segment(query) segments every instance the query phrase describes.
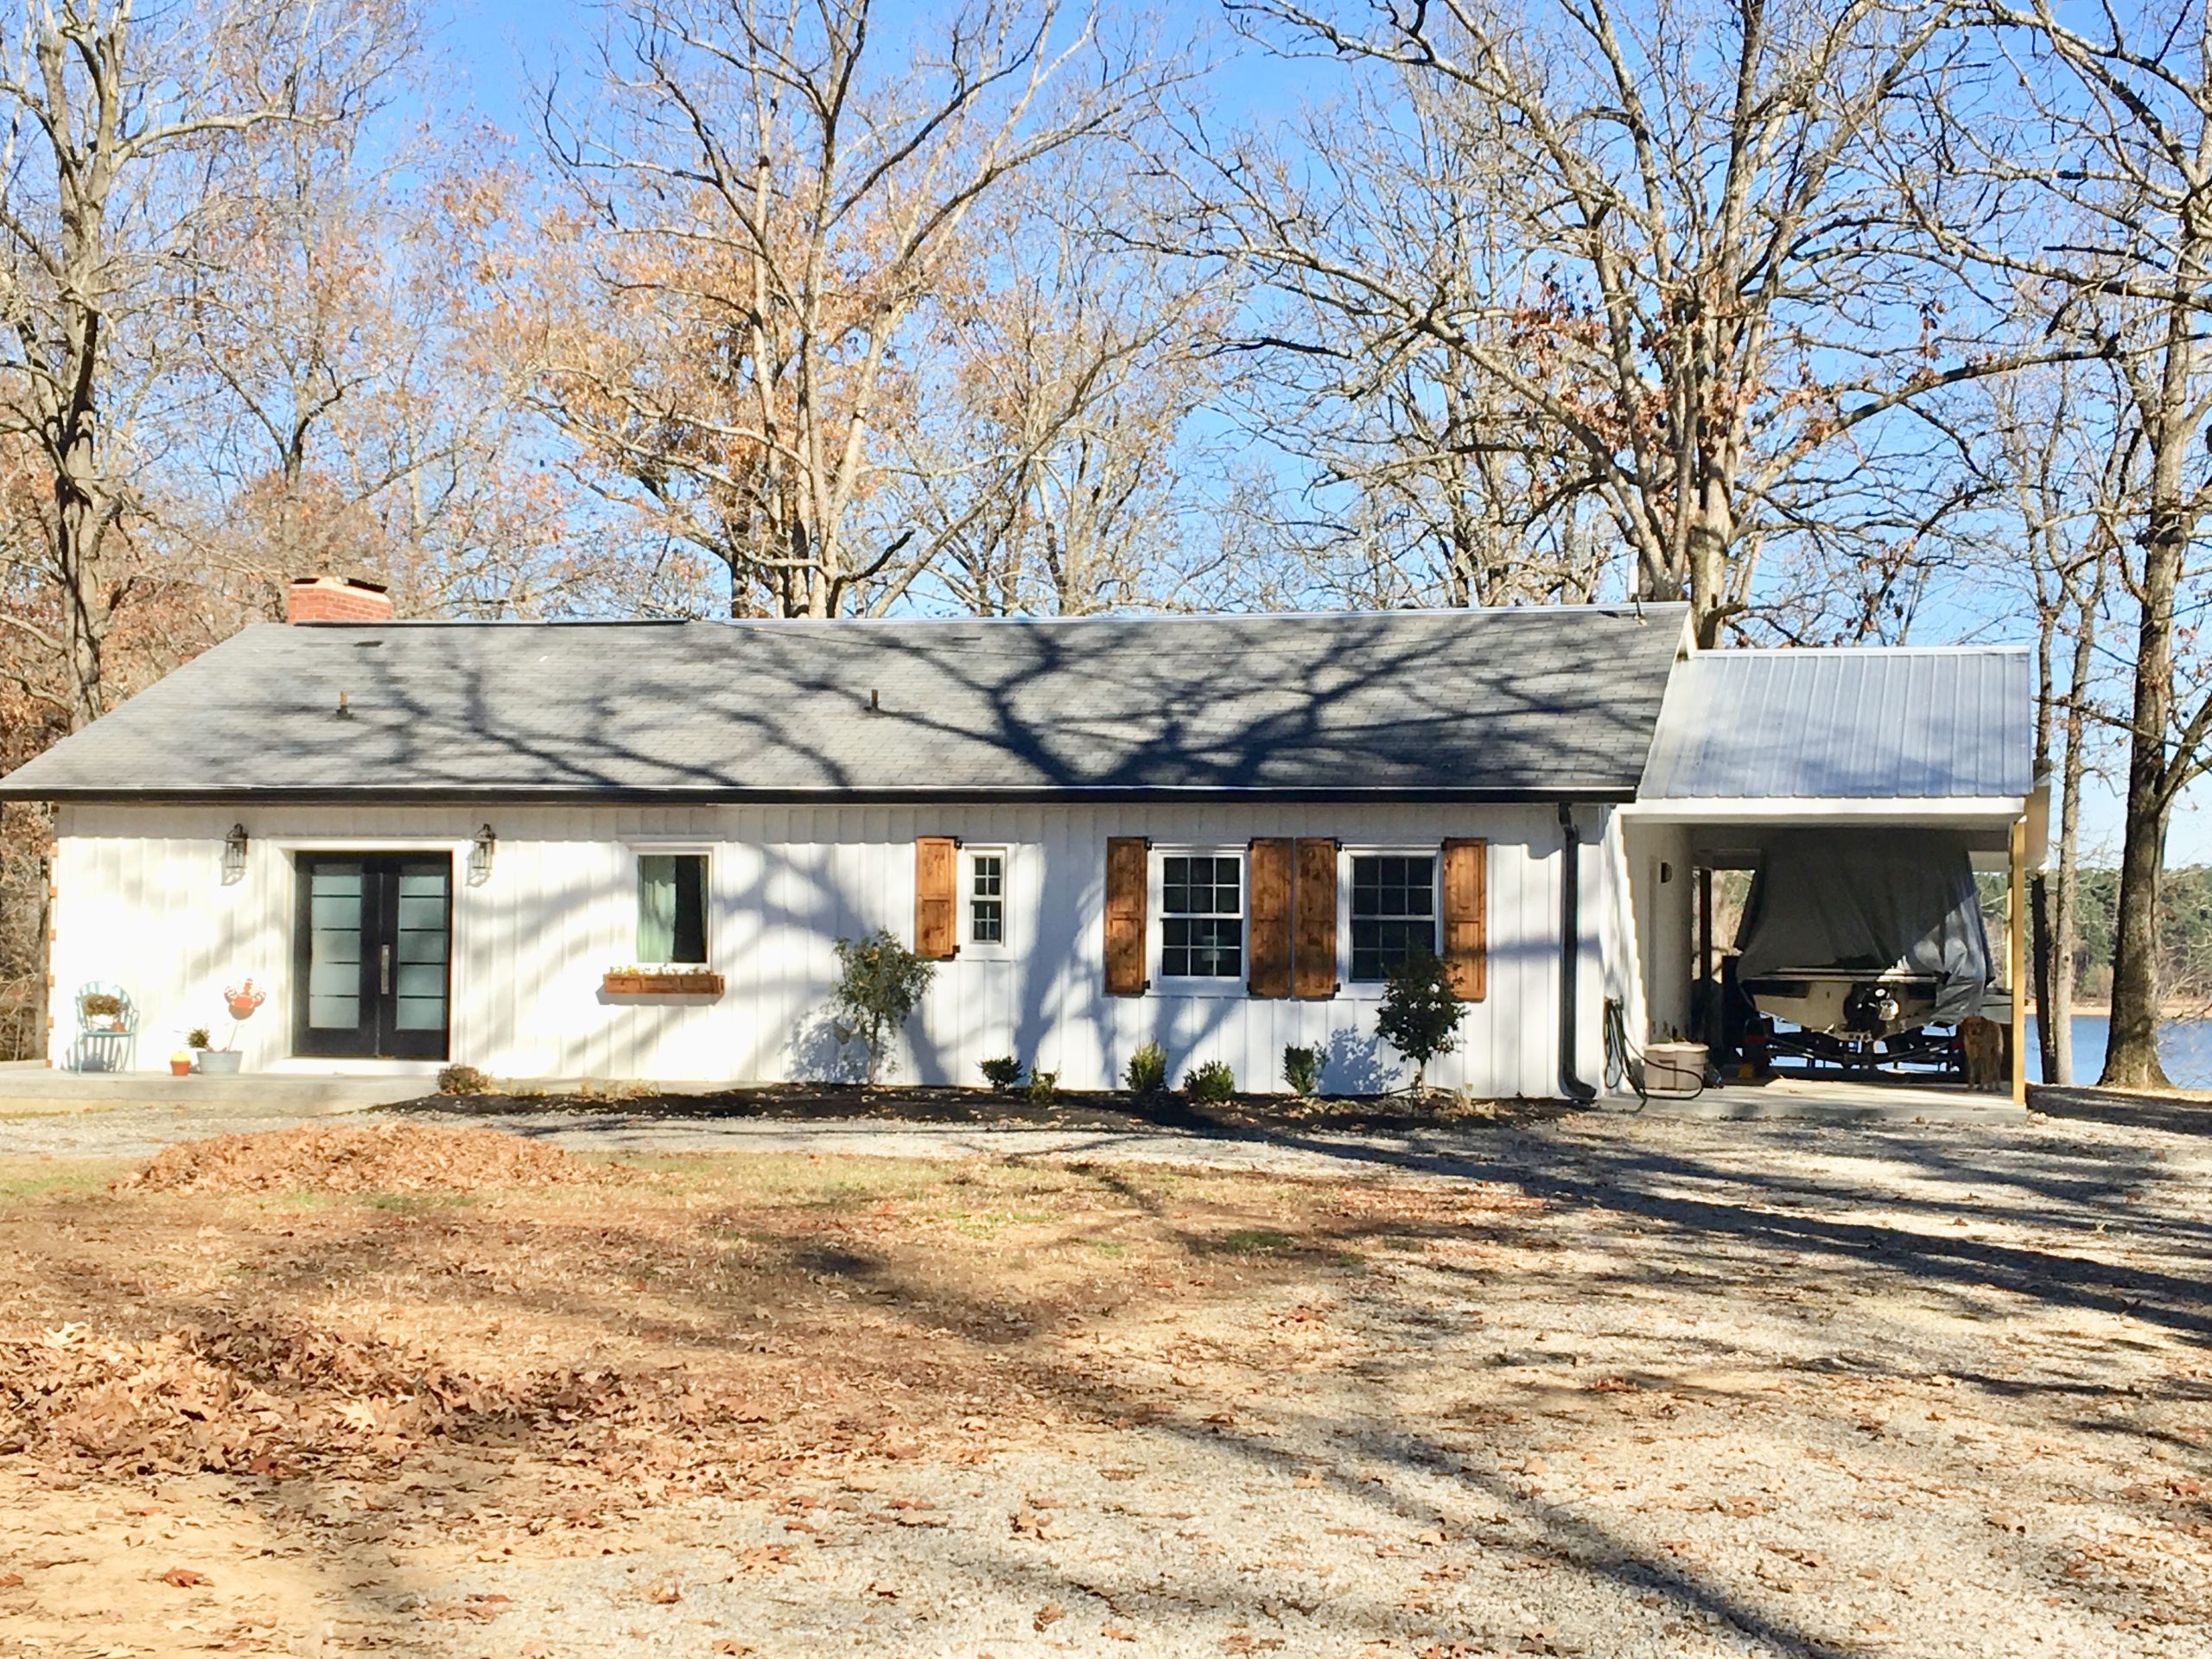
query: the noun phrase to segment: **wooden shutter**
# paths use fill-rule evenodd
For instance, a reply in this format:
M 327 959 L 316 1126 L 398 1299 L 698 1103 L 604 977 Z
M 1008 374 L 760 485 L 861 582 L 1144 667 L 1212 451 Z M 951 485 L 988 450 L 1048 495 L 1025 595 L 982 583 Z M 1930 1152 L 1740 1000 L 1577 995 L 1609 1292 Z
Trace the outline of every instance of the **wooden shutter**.
M 1443 933 L 1445 961 L 1453 993 L 1464 1001 L 1481 1000 L 1486 993 L 1486 842 L 1478 839 L 1451 839 L 1443 844 Z
M 1147 987 L 1146 926 L 1148 880 L 1148 842 L 1142 837 L 1112 837 L 1108 840 L 1104 928 L 1106 992 L 1110 995 L 1141 995 Z
M 1337 896 L 1338 842 L 1328 838 L 1300 838 L 1295 843 L 1296 872 L 1294 995 L 1300 999 L 1325 999 L 1337 992 Z
M 948 836 L 925 836 L 916 839 L 916 888 L 915 951 L 924 958 L 949 959 L 956 955 L 957 937 L 957 841 Z
M 1255 998 L 1287 998 L 1293 989 L 1293 842 L 1287 838 L 1255 838 L 1249 848 L 1249 994 Z

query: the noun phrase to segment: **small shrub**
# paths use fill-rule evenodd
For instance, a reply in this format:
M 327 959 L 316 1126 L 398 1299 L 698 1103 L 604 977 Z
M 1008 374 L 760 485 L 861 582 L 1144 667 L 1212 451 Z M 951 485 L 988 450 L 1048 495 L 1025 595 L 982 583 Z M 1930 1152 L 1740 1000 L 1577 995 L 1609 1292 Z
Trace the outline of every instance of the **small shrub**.
M 980 1069 L 986 1081 L 996 1092 L 1009 1092 L 1020 1084 L 1024 1069 L 1020 1062 L 1013 1057 L 1008 1056 L 982 1060 Z
M 185 1041 L 188 1047 L 195 1050 L 206 1050 L 210 1048 L 212 1040 L 209 1028 L 204 1027 L 193 1027 L 187 1033 Z
M 1058 1072 L 1033 1067 L 1027 1089 L 1027 1098 L 1033 1105 L 1048 1106 L 1054 1103 L 1057 1087 Z
M 1287 1084 L 1294 1095 L 1303 1097 L 1313 1095 L 1319 1088 L 1322 1058 L 1319 1049 L 1293 1045 L 1285 1046 L 1282 1058 L 1283 1073 Z
M 1168 1057 L 1163 1046 L 1157 1040 L 1147 1040 L 1135 1051 L 1127 1065 L 1125 1075 L 1129 1091 L 1139 1096 L 1154 1095 L 1166 1090 L 1168 1072 Z
M 864 1042 L 868 1052 L 867 1083 L 873 1087 L 880 1078 L 889 1040 L 911 1015 L 933 978 L 937 964 L 905 946 L 888 930 L 880 930 L 860 940 L 838 939 L 835 947 L 841 969 L 834 1001 L 842 1023 Z
M 113 1017 L 122 1015 L 124 1006 L 120 996 L 111 993 L 100 992 L 86 995 L 81 1000 L 82 1011 L 89 1017 Z
M 481 1070 L 470 1065 L 455 1064 L 444 1066 L 437 1076 L 437 1092 L 448 1096 L 474 1096 L 492 1093 L 493 1086 L 492 1078 Z
M 1410 957 L 1389 975 L 1377 1016 L 1377 1033 L 1416 1066 L 1415 1093 L 1426 1093 L 1426 1065 L 1458 1046 L 1457 1032 L 1466 1009 L 1452 990 L 1446 965 L 1433 955 L 1421 954 Z
M 1183 1084 L 1183 1091 L 1190 1101 L 1197 1103 L 1218 1104 L 1229 1101 L 1235 1094 L 1236 1084 L 1232 1068 L 1226 1062 L 1211 1059 L 1186 1071 Z

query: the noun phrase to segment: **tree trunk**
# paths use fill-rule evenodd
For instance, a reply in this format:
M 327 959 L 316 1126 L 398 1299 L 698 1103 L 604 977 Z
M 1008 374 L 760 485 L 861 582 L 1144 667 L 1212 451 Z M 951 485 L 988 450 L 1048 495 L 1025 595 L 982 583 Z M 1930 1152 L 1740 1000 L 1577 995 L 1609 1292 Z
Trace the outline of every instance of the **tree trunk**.
M 2048 1008 L 2052 1060 L 2045 1081 L 2069 1086 L 2074 1082 L 2071 1021 L 2078 962 L 2078 887 L 2081 792 L 2087 766 L 2083 741 L 2087 716 L 2086 691 L 2094 664 L 2097 616 L 2109 567 L 2101 554 L 2094 577 L 2075 606 L 2073 661 L 2063 730 L 2063 747 L 2052 924 L 2054 952 Z
M 2031 930 L 2030 936 L 2031 974 L 2037 1023 L 2037 1043 L 2041 1079 L 2046 1083 L 2060 1081 L 2053 1009 L 2054 936 L 2048 877 L 2040 871 L 2030 880 L 2029 891 Z
M 70 730 L 80 730 L 106 711 L 104 675 L 107 608 L 99 550 L 101 535 L 100 512 L 87 486 L 93 463 L 89 434 L 76 436 L 66 450 L 56 479 L 56 567 L 63 579 L 65 632 L 71 702 Z
M 2115 940 L 2110 1035 L 2101 1082 L 2106 1087 L 2170 1089 L 2157 1048 L 2159 1008 L 2158 912 L 2168 816 L 2166 744 L 2171 717 L 2173 607 L 2181 564 L 2190 529 L 2185 512 L 2171 504 L 2177 497 L 2156 486 L 2145 543 Z M 2178 438 L 2168 444 L 2172 470 L 2179 474 Z M 2166 473 L 2170 458 L 2162 455 L 2157 470 Z
M 1688 537 L 1688 584 L 1694 639 L 1699 650 L 1717 649 L 1726 613 L 1726 579 L 1733 529 L 1732 512 L 1728 503 L 1726 482 L 1710 474 L 1702 486 L 1700 509 L 1690 526 Z

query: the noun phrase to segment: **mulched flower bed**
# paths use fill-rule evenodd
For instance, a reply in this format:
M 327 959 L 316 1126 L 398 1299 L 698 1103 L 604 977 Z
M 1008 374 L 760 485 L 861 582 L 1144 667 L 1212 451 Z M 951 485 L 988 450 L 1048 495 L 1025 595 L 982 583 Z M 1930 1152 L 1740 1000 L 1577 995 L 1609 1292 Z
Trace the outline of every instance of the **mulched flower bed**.
M 622 1087 L 572 1092 L 430 1096 L 381 1109 L 392 1113 L 429 1112 L 499 1116 L 559 1113 L 652 1117 L 889 1121 L 938 1124 L 1139 1132 L 1151 1130 L 1252 1134 L 1294 1129 L 1395 1133 L 1555 1118 L 1573 1109 L 1555 1102 L 1516 1101 L 1464 1103 L 1446 1095 L 1419 1103 L 1406 1096 L 1303 1099 L 1278 1095 L 1242 1095 L 1218 1104 L 1194 1104 L 1174 1094 L 1141 1097 L 1124 1091 L 1060 1091 L 1051 1103 L 1034 1103 L 1024 1095 L 976 1089 L 794 1084 L 705 1092 L 660 1092 Z

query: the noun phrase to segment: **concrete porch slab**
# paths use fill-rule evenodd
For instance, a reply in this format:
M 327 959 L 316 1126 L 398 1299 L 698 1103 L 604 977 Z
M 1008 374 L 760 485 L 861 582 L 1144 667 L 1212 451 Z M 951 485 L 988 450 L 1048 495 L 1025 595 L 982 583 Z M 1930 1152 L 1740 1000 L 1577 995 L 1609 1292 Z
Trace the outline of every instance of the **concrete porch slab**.
M 75 1072 L 37 1067 L 0 1066 L 0 1117 L 109 1109 L 117 1107 L 219 1107 L 296 1116 L 345 1111 L 419 1097 L 435 1089 L 435 1079 L 420 1077 L 378 1077 L 258 1073 L 178 1077 L 146 1072 Z
M 1779 1077 L 1758 1084 L 1732 1083 L 1712 1088 L 1690 1101 L 1652 1097 L 1643 1109 L 1650 1113 L 1713 1120 L 1796 1120 L 1840 1124 L 1899 1124 L 1942 1122 L 2023 1124 L 2029 1121 L 2027 1109 L 2012 1103 L 2008 1095 L 1951 1086 L 1822 1077 Z M 1613 1109 L 1635 1109 L 1635 1097 L 1611 1096 L 1602 1103 Z

